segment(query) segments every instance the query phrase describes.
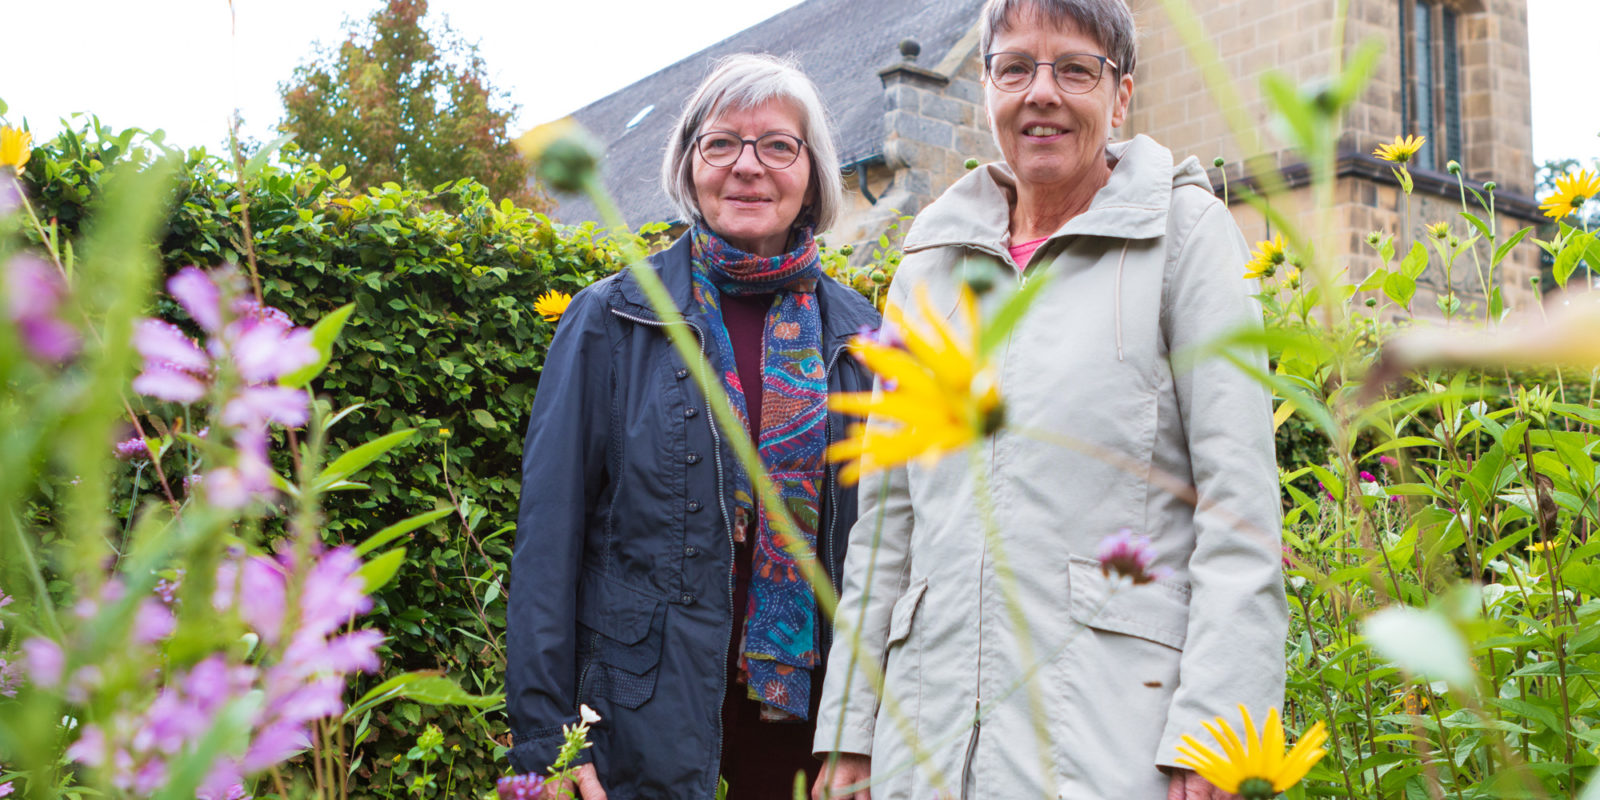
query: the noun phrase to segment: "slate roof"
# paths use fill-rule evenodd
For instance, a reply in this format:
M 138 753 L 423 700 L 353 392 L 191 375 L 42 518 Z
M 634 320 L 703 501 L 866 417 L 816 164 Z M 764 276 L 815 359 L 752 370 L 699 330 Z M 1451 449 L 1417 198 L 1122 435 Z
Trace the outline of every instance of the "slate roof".
M 794 58 L 817 84 L 834 120 L 842 165 L 881 154 L 883 138 L 884 91 L 877 71 L 900 60 L 898 42 L 909 37 L 922 45 L 916 65 L 933 69 L 976 23 L 984 0 L 808 0 L 575 111 L 573 116 L 607 147 L 601 175 L 631 226 L 653 221 L 680 221 L 659 185 L 660 164 L 667 138 L 688 97 L 720 57 L 741 52 L 759 52 Z M 570 224 L 599 218 L 585 198 L 558 194 L 554 218 Z M 655 108 L 631 129 L 625 127 L 642 109 L 653 104 Z

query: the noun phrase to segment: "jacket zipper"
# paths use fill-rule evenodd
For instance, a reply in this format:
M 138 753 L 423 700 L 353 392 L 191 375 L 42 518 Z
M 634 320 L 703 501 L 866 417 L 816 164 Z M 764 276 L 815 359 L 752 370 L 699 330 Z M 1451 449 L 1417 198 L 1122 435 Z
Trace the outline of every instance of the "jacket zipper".
M 824 536 L 819 539 L 821 546 L 826 548 L 823 553 L 825 571 L 836 593 L 842 590 L 839 577 L 836 573 L 832 556 L 836 548 L 833 538 L 837 533 L 838 504 L 837 495 L 837 468 L 830 463 L 826 465 L 828 489 L 829 513 Z M 825 366 L 824 375 L 825 386 L 833 368 L 842 354 L 848 349 L 848 343 L 837 347 Z M 831 414 L 825 412 L 826 445 L 831 445 L 834 441 Z M 831 648 L 833 634 L 832 625 L 823 625 L 823 650 Z
M 708 394 L 703 391 L 706 418 L 714 443 L 713 449 L 716 478 L 718 508 L 724 523 L 728 546 L 730 570 L 727 577 L 727 604 L 730 612 L 723 639 L 724 646 L 719 664 L 719 672 L 722 676 L 719 697 L 725 697 L 727 692 L 727 680 L 726 669 L 732 632 L 732 610 L 734 594 L 732 565 L 736 556 L 730 519 L 725 500 L 725 474 L 721 450 L 722 442 L 715 420 Z M 713 754 L 719 767 L 711 773 L 711 784 L 713 792 L 720 774 L 720 756 L 725 735 L 719 701 L 717 717 L 718 731 L 717 747 Z M 637 317 L 612 308 L 610 313 L 635 323 L 664 330 L 670 323 Z M 702 361 L 706 359 L 705 335 L 699 326 L 685 319 L 682 323 L 695 332 Z

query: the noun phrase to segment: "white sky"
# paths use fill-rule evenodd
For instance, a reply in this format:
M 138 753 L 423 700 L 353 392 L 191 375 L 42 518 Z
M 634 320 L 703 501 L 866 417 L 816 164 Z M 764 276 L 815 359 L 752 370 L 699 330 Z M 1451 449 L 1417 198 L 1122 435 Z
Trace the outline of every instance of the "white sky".
M 90 110 L 112 127 L 165 128 L 172 144 L 215 147 L 225 140 L 228 112 L 241 108 L 247 134 L 266 139 L 282 111 L 276 88 L 311 51 L 314 42 L 337 43 L 344 38 L 339 24 L 347 17 L 365 17 L 382 0 L 232 0 L 237 16 L 237 34 L 230 34 L 229 0 L 6 0 L 4 42 L 0 46 L 0 96 L 11 108 L 5 116 L 12 124 L 26 118 L 37 135 L 52 135 L 59 117 Z M 432 0 L 429 18 L 442 14 L 465 39 L 478 42 L 495 86 L 508 90 L 521 108 L 518 129 L 557 117 L 793 5 L 790 0 Z M 1600 0 L 1529 0 L 1535 160 L 1563 157 L 1600 158 L 1600 102 L 1596 102 L 1591 70 L 1584 69 L 1600 24 Z

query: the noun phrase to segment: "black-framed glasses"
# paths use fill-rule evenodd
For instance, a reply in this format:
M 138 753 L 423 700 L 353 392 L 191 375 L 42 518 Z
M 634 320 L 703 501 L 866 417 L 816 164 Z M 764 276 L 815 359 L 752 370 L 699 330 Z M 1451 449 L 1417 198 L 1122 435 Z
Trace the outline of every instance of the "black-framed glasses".
M 1065 93 L 1084 94 L 1095 90 L 1108 64 L 1114 70 L 1120 69 L 1116 62 L 1105 56 L 1083 53 L 1063 55 L 1053 62 L 1039 62 L 1027 54 L 1011 52 L 998 52 L 985 55 L 985 70 L 990 81 L 999 91 L 1020 92 L 1030 88 L 1040 66 L 1050 65 L 1057 84 Z
M 746 145 L 753 146 L 758 162 L 771 169 L 784 169 L 790 166 L 797 160 L 805 142 L 798 137 L 783 132 L 769 132 L 755 139 L 745 139 L 730 131 L 710 131 L 696 137 L 696 149 L 707 164 L 714 167 L 727 167 L 735 163 L 741 156 Z

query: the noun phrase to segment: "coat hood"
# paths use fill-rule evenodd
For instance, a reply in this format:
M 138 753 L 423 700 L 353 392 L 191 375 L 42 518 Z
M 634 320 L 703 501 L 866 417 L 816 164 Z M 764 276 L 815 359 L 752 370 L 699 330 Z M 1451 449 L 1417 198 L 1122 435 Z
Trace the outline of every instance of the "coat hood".
M 1209 176 L 1193 155 L 1174 166 L 1172 152 L 1142 133 L 1129 140 L 1107 144 L 1107 154 L 1116 161 L 1107 184 L 1097 192 L 1089 208 L 1066 223 L 1049 238 L 1083 235 L 1139 240 L 1164 236 L 1174 189 L 1191 184 L 1212 192 Z M 998 162 L 981 166 L 959 180 L 918 216 L 904 240 L 907 253 L 939 246 L 968 246 L 1003 256 L 1009 243 L 1010 211 L 1016 199 L 1016 178 L 1008 165 Z

